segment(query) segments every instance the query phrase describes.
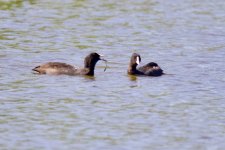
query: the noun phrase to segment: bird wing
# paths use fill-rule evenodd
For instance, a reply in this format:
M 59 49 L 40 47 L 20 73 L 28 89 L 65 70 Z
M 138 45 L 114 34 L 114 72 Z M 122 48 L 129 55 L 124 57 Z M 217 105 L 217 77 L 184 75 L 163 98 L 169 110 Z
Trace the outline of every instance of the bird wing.
M 31 70 L 38 72 L 36 73 L 45 74 L 47 73 L 52 74 L 63 74 L 68 72 L 69 71 L 77 71 L 75 70 L 79 69 L 71 65 L 65 63 L 57 62 L 50 62 L 46 63 L 42 65 L 38 66 Z

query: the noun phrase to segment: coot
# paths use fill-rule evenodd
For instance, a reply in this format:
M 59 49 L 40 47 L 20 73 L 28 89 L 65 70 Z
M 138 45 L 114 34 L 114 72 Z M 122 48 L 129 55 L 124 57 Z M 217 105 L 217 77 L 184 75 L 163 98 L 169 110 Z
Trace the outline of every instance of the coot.
M 135 53 L 133 53 L 131 57 L 128 69 L 128 74 L 135 75 L 139 75 L 156 76 L 162 76 L 160 75 L 164 74 L 162 69 L 159 67 L 157 63 L 153 62 L 151 62 L 141 67 L 137 68 L 135 67 L 140 64 L 141 60 L 141 58 L 139 54 Z
M 92 76 L 94 75 L 94 71 L 96 63 L 100 60 L 106 61 L 106 60 L 101 58 L 101 57 L 102 56 L 97 53 L 90 53 L 89 55 L 85 57 L 84 62 L 84 68 L 78 68 L 74 66 L 65 63 L 57 62 L 49 62 L 36 67 L 33 69 L 32 70 L 39 74 L 59 75 L 63 75 L 61 74 L 68 75 L 88 75 Z

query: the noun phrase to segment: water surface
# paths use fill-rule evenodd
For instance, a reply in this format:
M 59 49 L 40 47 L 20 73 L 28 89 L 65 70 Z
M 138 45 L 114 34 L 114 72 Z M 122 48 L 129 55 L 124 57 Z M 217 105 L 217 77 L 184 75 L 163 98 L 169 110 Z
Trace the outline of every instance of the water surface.
M 13 0 L 9 1 L 0 1 L 0 133 L 0 149 L 89 149 L 93 150 L 104 149 L 121 150 L 144 149 L 172 150 L 176 149 L 199 150 L 224 150 L 225 130 L 225 96 L 224 92 L 225 86 L 224 66 L 225 62 L 225 4 L 223 0 L 210 1 L 190 0 L 186 1 L 170 0 L 166 1 L 158 0 L 123 0 L 118 2 L 101 0 L 94 1 L 90 0 L 32 0 L 27 1 Z M 32 74 L 31 69 L 37 65 L 50 61 L 59 61 L 83 67 L 83 60 L 86 55 L 93 51 L 103 54 L 109 61 L 107 71 L 104 72 L 104 62 L 98 62 L 94 78 L 83 77 L 38 75 Z M 133 52 L 141 53 L 143 64 L 153 61 L 157 62 L 168 75 L 160 77 L 140 77 L 128 76 L 126 72 L 130 57 Z

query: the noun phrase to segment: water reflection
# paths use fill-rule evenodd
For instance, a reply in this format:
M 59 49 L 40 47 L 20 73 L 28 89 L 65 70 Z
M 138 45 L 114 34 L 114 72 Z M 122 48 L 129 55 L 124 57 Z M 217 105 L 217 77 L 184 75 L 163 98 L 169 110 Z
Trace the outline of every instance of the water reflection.
M 128 75 L 129 79 L 132 81 L 136 81 L 137 80 L 137 76 L 133 75 Z
M 88 75 L 84 76 L 86 82 L 87 81 L 95 81 L 96 80 L 95 76 L 86 76 Z

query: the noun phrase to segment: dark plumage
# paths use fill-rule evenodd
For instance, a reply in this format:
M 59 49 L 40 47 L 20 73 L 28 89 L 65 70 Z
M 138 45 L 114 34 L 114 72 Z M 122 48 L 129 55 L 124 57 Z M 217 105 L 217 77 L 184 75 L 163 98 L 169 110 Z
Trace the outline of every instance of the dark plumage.
M 39 74 L 60 75 L 62 74 L 67 75 L 88 75 L 92 76 L 94 75 L 94 71 L 96 63 L 100 60 L 107 61 L 105 60 L 100 58 L 100 55 L 97 53 L 92 53 L 85 57 L 84 62 L 84 68 L 78 68 L 68 64 L 59 62 L 49 62 L 42 65 L 38 66 L 33 69 L 32 70 Z
M 159 67 L 157 63 L 151 62 L 141 67 L 137 68 L 136 68 L 139 63 L 141 62 L 141 58 L 139 54 L 135 53 L 133 53 L 131 57 L 128 69 L 128 74 L 135 75 L 139 75 L 156 76 L 162 76 L 160 75 L 164 74 L 162 69 Z

